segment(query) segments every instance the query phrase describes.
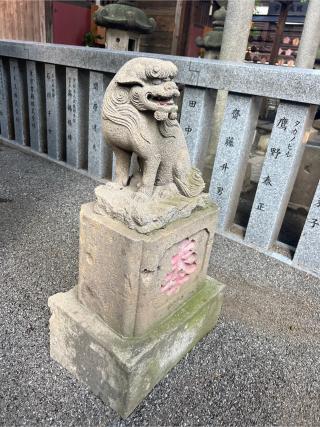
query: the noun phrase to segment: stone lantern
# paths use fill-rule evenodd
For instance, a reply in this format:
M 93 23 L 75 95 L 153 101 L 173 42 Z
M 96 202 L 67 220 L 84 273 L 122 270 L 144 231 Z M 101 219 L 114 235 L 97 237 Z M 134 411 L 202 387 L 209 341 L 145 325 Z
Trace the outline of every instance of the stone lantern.
M 96 24 L 104 27 L 107 29 L 105 47 L 110 49 L 130 51 L 139 51 L 141 34 L 149 33 L 153 32 L 156 26 L 156 21 L 152 18 L 148 18 L 145 13 L 134 5 L 136 1 L 130 0 L 119 0 L 115 3 L 109 4 L 101 8 L 96 12 L 95 19 Z
M 203 37 L 196 37 L 196 44 L 197 46 L 205 49 L 205 58 L 210 59 L 219 59 L 219 56 L 222 42 L 224 23 L 226 16 L 226 1 L 219 1 L 220 8 L 215 11 L 213 15 L 213 30 L 209 32 Z

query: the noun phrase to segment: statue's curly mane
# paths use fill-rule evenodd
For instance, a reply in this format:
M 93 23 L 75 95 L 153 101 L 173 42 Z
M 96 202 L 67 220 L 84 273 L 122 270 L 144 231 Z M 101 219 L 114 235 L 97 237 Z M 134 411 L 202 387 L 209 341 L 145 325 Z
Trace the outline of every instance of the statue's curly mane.
M 115 90 L 107 91 L 105 97 L 102 110 L 102 118 L 109 120 L 116 124 L 123 126 L 129 130 L 130 134 L 133 135 L 138 128 L 140 130 L 140 112 L 130 103 L 129 98 L 129 89 L 120 87 L 116 83 Z M 138 132 L 144 140 L 145 139 L 141 133 L 142 132 Z
M 130 87 L 120 86 L 118 83 L 114 82 L 111 89 L 106 92 L 102 110 L 102 119 L 109 120 L 116 124 L 123 126 L 132 134 L 138 135 L 147 142 L 151 144 L 151 141 L 148 141 L 141 131 L 140 122 L 142 113 L 131 103 L 129 95 Z M 168 119 L 159 123 L 159 132 L 165 137 L 175 137 L 174 127 L 178 126 L 177 120 Z

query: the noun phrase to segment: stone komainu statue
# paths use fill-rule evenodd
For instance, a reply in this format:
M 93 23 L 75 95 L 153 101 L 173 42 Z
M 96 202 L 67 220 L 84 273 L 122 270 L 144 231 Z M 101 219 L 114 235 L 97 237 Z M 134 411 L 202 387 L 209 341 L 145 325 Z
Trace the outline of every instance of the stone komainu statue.
M 152 196 L 154 185 L 159 186 L 174 183 L 181 194 L 187 197 L 193 197 L 198 195 L 203 191 L 205 184 L 198 169 L 192 168 L 186 143 L 183 133 L 177 119 L 177 112 L 178 108 L 174 101 L 180 94 L 177 86 L 173 80 L 177 73 L 177 67 L 171 62 L 148 58 L 136 58 L 127 62 L 119 71 L 108 86 L 104 98 L 102 112 L 102 128 L 105 142 L 111 145 L 116 158 L 115 182 L 121 186 L 127 186 L 130 180 L 129 175 L 132 153 L 136 153 L 140 167 L 141 177 L 137 185 L 138 191 L 148 196 Z

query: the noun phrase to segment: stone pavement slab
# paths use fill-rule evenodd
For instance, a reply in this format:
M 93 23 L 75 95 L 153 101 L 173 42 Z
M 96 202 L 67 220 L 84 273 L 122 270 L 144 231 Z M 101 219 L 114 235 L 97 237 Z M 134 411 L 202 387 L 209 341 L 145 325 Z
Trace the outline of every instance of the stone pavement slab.
M 194 348 L 154 389 L 125 422 L 49 357 L 48 296 L 71 289 L 77 281 L 78 269 L 78 233 L 80 204 L 93 200 L 96 182 L 78 173 L 46 161 L 0 145 L 0 425 L 9 426 L 52 426 L 197 425 L 318 425 L 320 421 L 320 342 L 311 320 L 308 333 L 287 322 L 286 318 L 296 313 L 297 325 L 301 311 L 306 318 L 308 309 L 312 320 L 314 307 L 301 305 L 299 300 L 282 292 L 281 298 L 275 289 L 268 292 L 257 286 L 226 286 L 224 308 L 217 327 Z M 267 308 L 261 302 L 266 292 L 270 303 Z M 290 307 L 287 314 L 283 307 Z

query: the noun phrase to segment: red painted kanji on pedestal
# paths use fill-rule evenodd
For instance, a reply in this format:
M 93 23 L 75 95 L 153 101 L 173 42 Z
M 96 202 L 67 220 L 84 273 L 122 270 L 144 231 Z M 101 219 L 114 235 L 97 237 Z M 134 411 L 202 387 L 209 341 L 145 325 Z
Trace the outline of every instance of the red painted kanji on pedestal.
M 179 252 L 171 258 L 172 269 L 171 272 L 167 273 L 165 277 L 165 283 L 161 287 L 161 292 L 169 295 L 174 294 L 179 291 L 180 286 L 187 282 L 189 280 L 189 276 L 194 273 L 197 267 L 197 255 L 195 251 L 195 241 L 193 240 L 186 239 L 179 245 Z

